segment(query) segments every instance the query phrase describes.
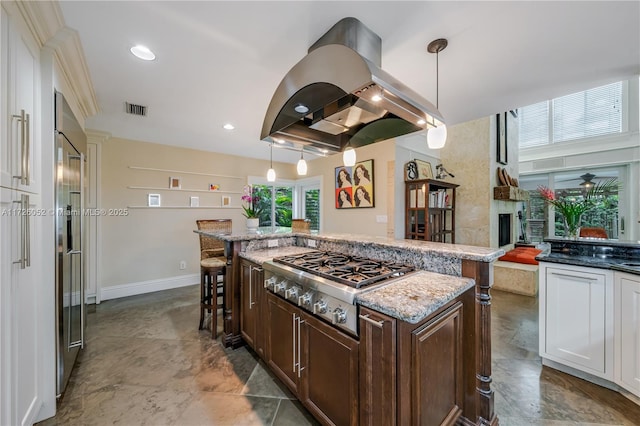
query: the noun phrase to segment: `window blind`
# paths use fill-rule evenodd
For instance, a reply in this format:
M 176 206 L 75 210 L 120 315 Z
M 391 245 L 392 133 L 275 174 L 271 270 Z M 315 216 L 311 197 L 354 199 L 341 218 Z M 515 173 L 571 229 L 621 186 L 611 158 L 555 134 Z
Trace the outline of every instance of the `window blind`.
M 553 120 L 553 141 L 558 142 L 585 138 L 621 132 L 622 122 L 621 104 L 622 100 L 622 82 L 611 84 L 558 98 L 552 100 Z
M 519 131 L 519 143 L 521 148 L 543 145 L 549 143 L 549 101 L 545 101 L 518 109 Z

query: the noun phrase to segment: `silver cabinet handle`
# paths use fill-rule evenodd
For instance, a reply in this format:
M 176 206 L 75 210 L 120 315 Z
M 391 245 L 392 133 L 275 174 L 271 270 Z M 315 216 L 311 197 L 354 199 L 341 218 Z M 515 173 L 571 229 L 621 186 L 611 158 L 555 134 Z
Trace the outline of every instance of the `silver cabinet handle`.
M 296 315 L 294 312 L 292 315 L 292 338 L 293 342 L 292 347 L 292 355 L 293 363 L 292 370 L 295 374 L 297 365 L 296 360 Z
M 30 224 L 28 211 L 29 205 L 29 195 L 21 194 L 21 200 L 12 202 L 20 205 L 21 236 L 20 249 L 20 256 L 19 260 L 13 261 L 13 264 L 20 264 L 20 270 L 30 266 L 30 235 L 29 224 Z
M 249 309 L 251 310 L 253 305 L 252 292 L 252 286 L 253 270 L 253 266 L 249 265 Z
M 20 143 L 21 147 L 21 168 L 20 175 L 14 175 L 13 178 L 18 179 L 24 185 L 30 185 L 30 167 L 29 163 L 30 147 L 30 137 L 29 128 L 30 118 L 29 114 L 26 114 L 23 108 L 20 115 L 12 115 L 12 118 L 17 119 L 20 123 L 21 139 Z
M 360 314 L 359 317 L 360 318 L 379 328 L 383 328 L 384 323 L 385 321 L 384 320 L 376 321 L 370 318 L 368 313 L 364 315 Z
M 302 367 L 301 362 L 301 341 L 300 337 L 301 331 L 301 324 L 305 322 L 304 320 L 301 320 L 301 317 L 298 317 L 298 325 L 297 329 L 298 337 L 297 354 L 298 374 L 298 378 L 302 377 L 301 376 L 301 371 L 306 367 Z
M 25 149 L 26 147 L 24 158 L 24 173 L 23 184 L 30 185 L 30 160 L 29 162 L 30 154 L 30 147 L 31 143 L 30 136 L 30 115 L 26 113 L 26 117 L 24 125 L 25 129 L 24 131 L 25 135 Z
M 28 214 L 28 210 L 30 206 L 30 199 L 29 195 L 24 195 L 23 193 L 22 197 L 24 197 L 24 213 L 25 211 L 24 228 L 25 242 L 26 242 L 24 250 L 25 266 L 30 267 L 31 256 L 30 243 L 30 215 Z

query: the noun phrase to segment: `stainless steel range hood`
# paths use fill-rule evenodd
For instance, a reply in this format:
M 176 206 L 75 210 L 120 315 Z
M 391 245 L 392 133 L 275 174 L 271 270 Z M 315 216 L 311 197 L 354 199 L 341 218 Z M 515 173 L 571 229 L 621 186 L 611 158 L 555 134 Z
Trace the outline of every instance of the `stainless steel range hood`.
M 347 144 L 357 147 L 438 126 L 444 123 L 442 116 L 434 105 L 381 69 L 381 39 L 356 18 L 343 18 L 309 48 L 308 54 L 289 71 L 276 90 L 265 116 L 260 139 L 292 147 L 304 146 L 305 150 L 332 153 L 342 151 Z

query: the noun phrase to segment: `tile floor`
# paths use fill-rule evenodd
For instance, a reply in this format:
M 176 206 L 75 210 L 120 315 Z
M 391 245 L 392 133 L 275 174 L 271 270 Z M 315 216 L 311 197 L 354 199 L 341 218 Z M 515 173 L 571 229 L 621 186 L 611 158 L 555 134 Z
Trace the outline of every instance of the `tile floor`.
M 198 331 L 198 285 L 104 302 L 88 314 L 88 342 L 71 377 L 70 384 L 54 418 L 43 421 L 41 425 L 283 425 L 307 425 L 316 423 L 283 385 L 278 382 L 251 351 L 244 348 L 229 350 L 210 339 L 210 331 Z M 493 388 L 495 392 L 495 409 L 502 425 L 640 425 L 640 407 L 617 393 L 542 366 L 538 354 L 537 299 L 493 290 Z

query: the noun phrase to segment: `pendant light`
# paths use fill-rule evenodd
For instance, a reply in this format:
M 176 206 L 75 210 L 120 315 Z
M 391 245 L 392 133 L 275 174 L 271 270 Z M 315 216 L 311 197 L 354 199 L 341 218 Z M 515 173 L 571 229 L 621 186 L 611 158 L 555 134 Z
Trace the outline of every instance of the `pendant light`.
M 274 182 L 276 179 L 276 173 L 274 169 L 273 170 L 272 158 L 273 148 L 273 144 L 271 144 L 270 147 L 270 167 L 267 173 L 267 181 L 270 182 Z
M 346 148 L 343 152 L 343 165 L 347 167 L 351 167 L 355 165 L 356 161 L 356 153 L 354 148 L 350 146 L 349 142 Z
M 429 148 L 434 149 L 438 149 L 443 148 L 446 142 L 447 134 L 446 125 L 443 123 L 438 126 L 429 129 L 427 133 L 427 143 Z M 446 39 L 441 38 L 433 41 L 428 45 L 427 49 L 429 53 L 436 53 L 436 108 L 439 109 L 439 66 L 438 57 L 439 53 L 447 47 L 448 43 Z
M 307 173 L 307 164 L 303 157 L 303 155 L 304 149 L 301 149 L 301 155 L 300 159 L 297 164 L 297 171 L 298 175 L 305 176 Z

